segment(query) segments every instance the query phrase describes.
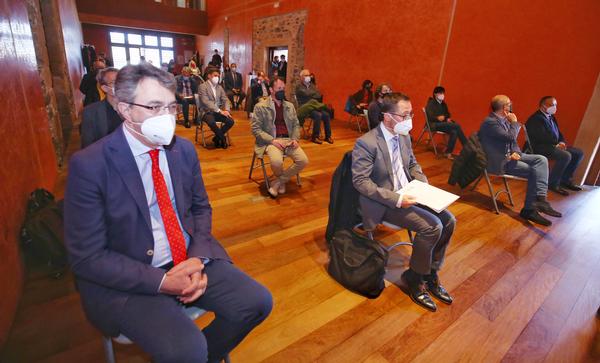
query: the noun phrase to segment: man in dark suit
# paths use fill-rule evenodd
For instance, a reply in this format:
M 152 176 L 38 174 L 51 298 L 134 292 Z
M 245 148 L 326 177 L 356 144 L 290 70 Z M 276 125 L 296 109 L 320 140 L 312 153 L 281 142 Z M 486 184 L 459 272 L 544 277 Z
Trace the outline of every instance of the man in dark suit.
M 219 50 L 215 49 L 211 60 L 212 65 L 217 68 L 220 69 L 222 64 L 222 58 L 219 54 Z
M 215 147 L 227 149 L 228 145 L 225 135 L 234 125 L 234 121 L 230 112 L 230 106 L 224 90 L 219 84 L 219 70 L 215 68 L 208 68 L 207 73 L 207 81 L 200 86 L 198 90 L 199 102 L 199 118 L 209 126 L 215 135 L 213 139 Z M 219 127 L 218 121 L 221 125 Z
M 270 96 L 269 80 L 266 76 L 264 72 L 258 71 L 256 79 L 252 79 L 251 92 L 253 106 L 250 108 L 250 112 L 253 112 L 254 106 L 263 99 L 265 99 Z
M 234 62 L 230 66 L 230 71 L 225 73 L 224 80 L 224 87 L 226 94 L 232 105 L 234 109 L 238 109 L 246 96 L 245 92 L 243 90 L 243 81 L 242 74 L 237 71 L 237 66 Z
M 85 96 L 83 103 L 84 107 L 88 105 L 98 101 L 103 100 L 104 96 L 103 91 L 100 90 L 98 83 L 96 78 L 99 70 L 104 69 L 106 66 L 104 62 L 100 60 L 95 60 L 93 63 L 92 69 L 82 77 L 79 88 L 80 92 L 84 94 Z
M 113 132 L 122 123 L 122 119 L 117 111 L 117 106 L 118 102 L 114 93 L 114 86 L 118 70 L 115 68 L 106 68 L 99 71 L 97 79 L 100 86 L 106 96 L 103 101 L 96 102 L 85 107 L 83 111 L 80 131 L 81 135 L 81 148 L 84 148 L 105 136 Z
M 285 55 L 281 55 L 280 60 L 278 67 L 278 77 L 284 80 L 285 83 L 287 76 L 287 61 Z
M 433 132 L 440 131 L 448 134 L 449 138 L 445 152 L 446 158 L 453 159 L 453 154 L 457 138 L 458 138 L 463 146 L 467 143 L 467 139 L 461 127 L 455 120 L 451 118 L 445 98 L 445 89 L 441 86 L 436 86 L 433 91 L 433 97 L 430 97 L 427 102 L 426 109 L 427 119 L 431 127 Z
M 198 93 L 198 86 L 196 82 L 192 76 L 190 67 L 185 66 L 182 70 L 182 74 L 176 77 L 176 97 L 177 103 L 182 104 L 182 110 L 184 118 L 184 125 L 187 129 L 191 127 L 189 119 L 189 105 L 195 105 L 195 97 L 194 95 Z
M 548 165 L 546 157 L 539 155 L 522 153 L 517 143 L 517 137 L 521 128 L 516 116 L 512 111 L 512 104 L 508 96 L 502 95 L 492 97 L 491 106 L 492 112 L 486 117 L 481 126 L 478 135 L 488 160 L 487 171 L 494 174 L 507 174 L 528 178 L 527 190 L 524 207 L 520 212 L 520 217 L 545 226 L 550 226 L 552 222 L 540 215 L 539 212 L 556 217 L 562 217 L 561 213 L 553 209 L 547 200 L 548 178 Z
M 382 106 L 383 119 L 380 125 L 358 139 L 352 153 L 352 172 L 353 184 L 360 194 L 359 199 L 364 228 L 371 231 L 384 220 L 393 224 L 416 232 L 409 268 L 402 275 L 403 287 L 414 302 L 431 311 L 436 311 L 437 308 L 429 293 L 444 303 L 451 304 L 453 299 L 440 283 L 438 273 L 443 263 L 446 250 L 455 227 L 455 217 L 447 210 L 438 213 L 426 207 L 416 204 L 414 198 L 401 191 L 412 179 L 428 182 L 412 151 L 409 132 L 412 127 L 412 107 L 409 97 L 400 92 L 383 95 Z
M 176 110 L 175 83 L 173 76 L 149 64 L 125 66 L 119 73 L 115 85 L 119 111 L 125 123 L 113 133 L 87 148 L 74 154 L 70 162 L 65 198 L 65 241 L 85 312 L 90 321 L 107 336 L 125 335 L 149 354 L 153 362 L 218 362 L 270 313 L 272 302 L 271 295 L 265 288 L 233 265 L 224 249 L 211 234 L 211 209 L 202 178 L 200 166 L 194 146 L 187 140 L 174 136 Z M 184 314 L 183 305 L 192 305 L 215 313 L 215 319 L 202 331 Z
M 564 137 L 559 128 L 555 115 L 557 108 L 557 102 L 555 98 L 551 96 L 544 96 L 539 103 L 539 109 L 532 115 L 528 119 L 526 125 L 530 141 L 534 152 L 545 156 L 549 159 L 555 160 L 554 166 L 550 172 L 548 183 L 548 189 L 562 195 L 568 195 L 568 193 L 564 188 L 576 191 L 583 190 L 580 186 L 576 185 L 572 182 L 572 178 L 584 155 L 582 150 L 572 146 L 568 146 Z

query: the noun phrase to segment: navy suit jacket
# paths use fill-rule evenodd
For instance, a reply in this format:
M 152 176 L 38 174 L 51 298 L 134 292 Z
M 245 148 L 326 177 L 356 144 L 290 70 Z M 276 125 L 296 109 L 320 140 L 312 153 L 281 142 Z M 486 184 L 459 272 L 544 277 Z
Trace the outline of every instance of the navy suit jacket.
M 560 142 L 565 142 L 564 137 L 560 131 L 555 117 L 551 115 L 551 121 L 548 120 L 544 114 L 539 110 L 528 118 L 526 125 L 530 141 L 532 145 L 534 153 L 549 156 L 554 150 L 556 145 Z M 553 123 L 558 131 L 558 138 L 552 131 L 552 127 L 550 123 L 551 122 Z
M 500 174 L 504 173 L 507 160 L 506 154 L 514 152 L 522 153 L 517 143 L 517 137 L 521 127 L 519 123 L 515 122 L 509 122 L 510 125 L 504 126 L 500 120 L 496 117 L 494 113 L 490 113 L 485 119 L 481 125 L 478 135 L 481 144 L 486 154 L 488 163 L 487 170 L 491 173 L 496 174 Z
M 124 134 L 122 125 L 115 132 L 73 155 L 70 161 L 65 198 L 65 241 L 86 314 L 92 323 L 105 334 L 115 336 L 118 332 L 118 318 L 129 296 L 136 294 L 157 295 L 165 271 L 151 265 L 154 243 L 148 206 L 140 174 Z M 213 259 L 230 259 L 224 249 L 211 235 L 212 212 L 202 178 L 200 166 L 194 146 L 187 140 L 175 137 L 173 143 L 165 148 L 176 201 L 177 211 L 185 231 L 191 236 L 187 257 L 207 257 Z

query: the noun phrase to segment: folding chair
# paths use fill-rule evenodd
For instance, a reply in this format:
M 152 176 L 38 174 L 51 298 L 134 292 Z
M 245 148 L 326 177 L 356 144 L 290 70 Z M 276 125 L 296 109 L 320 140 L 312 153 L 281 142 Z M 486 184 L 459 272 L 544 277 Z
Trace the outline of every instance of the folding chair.
M 198 144 L 198 139 L 200 135 L 203 147 L 207 147 L 206 139 L 212 134 L 213 136 L 214 134 L 206 122 L 201 118 L 196 116 L 195 121 L 196 119 L 195 140 L 195 144 Z M 231 141 L 230 136 L 228 131 L 225 135 L 227 143 L 231 146 Z M 222 122 L 216 122 L 216 124 L 220 129 L 223 124 Z M 196 103 L 198 106 L 199 102 L 199 96 L 195 95 Z M 204 133 L 210 133 L 208 136 Z M 204 129 L 208 126 L 208 130 Z
M 363 113 L 359 114 L 355 114 L 351 113 L 353 105 L 352 104 L 351 98 L 350 96 L 347 100 L 344 111 L 348 113 L 349 115 L 348 124 L 351 126 L 353 122 L 356 122 L 357 128 L 359 133 L 362 133 L 361 126 L 362 119 L 366 121 L 367 129 L 368 130 L 370 130 L 370 125 L 368 119 L 367 112 L 369 111 L 363 109 Z
M 262 169 L 264 179 L 267 189 L 271 188 L 270 187 L 270 183 L 266 168 L 266 165 L 270 164 L 270 162 L 265 162 L 264 159 L 266 152 L 262 157 L 258 157 L 254 151 L 252 161 L 250 168 L 248 178 L 258 184 L 261 183 L 257 180 L 253 179 L 252 176 L 254 169 L 258 168 Z M 301 179 L 299 174 L 296 175 L 297 183 L 298 187 L 301 187 Z M 284 153 L 283 157 L 284 161 L 287 156 Z M 256 164 L 257 158 L 259 162 L 257 166 L 257 162 Z
M 500 214 L 497 202 L 498 197 L 503 193 L 507 194 L 509 200 L 509 204 L 514 207 L 514 202 L 512 196 L 508 183 L 509 179 L 515 180 L 526 181 L 527 183 L 527 179 L 520 177 L 508 174 L 493 174 L 489 173 L 485 168 L 483 172 L 478 178 L 471 189 L 471 191 L 475 190 L 482 178 L 485 178 L 493 203 L 496 214 Z M 495 192 L 490 178 L 502 178 L 504 186 L 504 189 L 500 189 L 499 191 Z
M 433 148 L 434 153 L 436 157 L 438 156 L 437 147 L 437 146 L 434 139 L 434 135 L 442 135 L 446 136 L 448 134 L 446 133 L 441 131 L 437 131 L 433 132 L 431 128 L 430 123 L 428 119 L 425 107 L 423 107 L 422 110 L 424 114 L 425 123 L 416 143 L 415 146 L 418 146 L 421 140 L 425 133 L 427 133 L 429 137 L 428 142 L 429 143 L 430 143 Z
M 114 351 L 113 342 L 114 341 L 120 344 L 127 345 L 133 344 L 133 342 L 123 334 L 121 334 L 117 337 L 113 337 L 103 336 L 103 346 L 105 354 L 106 363 L 116 363 Z M 207 311 L 193 306 L 191 307 L 183 307 L 184 311 L 188 317 L 192 320 L 196 320 L 207 312 Z M 226 355 L 224 359 L 224 363 L 231 363 L 229 356 L 230 355 Z

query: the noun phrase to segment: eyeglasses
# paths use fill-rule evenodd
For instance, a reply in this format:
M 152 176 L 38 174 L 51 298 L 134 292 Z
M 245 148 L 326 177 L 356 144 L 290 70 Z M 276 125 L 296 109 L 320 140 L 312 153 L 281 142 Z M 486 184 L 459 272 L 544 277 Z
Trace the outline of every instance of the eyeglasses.
M 405 121 L 409 119 L 412 119 L 414 115 L 415 114 L 411 111 L 409 114 L 403 115 L 398 114 L 394 113 L 388 112 L 388 114 L 396 116 L 400 118 L 400 122 Z
M 132 102 L 127 102 L 127 104 L 144 108 L 148 110 L 153 114 L 159 114 L 162 110 L 166 110 L 168 113 L 173 114 L 177 114 L 180 110 L 181 109 L 180 104 L 174 103 L 170 104 L 166 106 L 159 105 L 153 106 L 146 105 L 134 103 Z

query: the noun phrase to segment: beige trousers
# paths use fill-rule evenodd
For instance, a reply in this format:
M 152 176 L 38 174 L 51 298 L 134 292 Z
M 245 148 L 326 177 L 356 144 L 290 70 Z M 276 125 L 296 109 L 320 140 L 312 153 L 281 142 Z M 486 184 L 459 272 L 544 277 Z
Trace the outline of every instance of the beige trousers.
M 308 163 L 308 158 L 300 146 L 294 149 L 290 147 L 286 147 L 283 151 L 273 145 L 269 145 L 266 149 L 266 153 L 270 160 L 271 169 L 276 177 L 278 177 L 281 183 L 286 183 L 294 176 L 304 169 Z M 288 168 L 284 170 L 283 156 L 285 155 L 293 160 L 293 164 Z

